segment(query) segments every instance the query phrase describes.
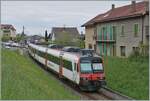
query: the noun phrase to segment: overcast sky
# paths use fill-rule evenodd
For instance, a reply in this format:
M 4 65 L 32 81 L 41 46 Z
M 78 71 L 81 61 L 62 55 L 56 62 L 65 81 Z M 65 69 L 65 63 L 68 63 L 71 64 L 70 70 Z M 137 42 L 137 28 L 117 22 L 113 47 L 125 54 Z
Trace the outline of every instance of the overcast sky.
M 44 31 L 47 30 L 50 32 L 52 27 L 61 27 L 65 25 L 66 27 L 69 26 L 77 27 L 80 33 L 82 30 L 84 33 L 84 28 L 81 27 L 81 25 L 92 18 L 101 13 L 103 13 L 110 9 L 111 9 L 111 5 L 113 4 L 117 7 L 129 4 L 132 2 L 130 1 L 1 1 L 2 4 L 1 9 L 2 7 L 1 14 L 1 23 L 6 24 L 12 24 L 17 29 L 17 33 L 19 33 L 22 31 L 22 27 L 24 24 L 25 28 L 25 32 L 29 35 L 37 34 L 44 35 Z

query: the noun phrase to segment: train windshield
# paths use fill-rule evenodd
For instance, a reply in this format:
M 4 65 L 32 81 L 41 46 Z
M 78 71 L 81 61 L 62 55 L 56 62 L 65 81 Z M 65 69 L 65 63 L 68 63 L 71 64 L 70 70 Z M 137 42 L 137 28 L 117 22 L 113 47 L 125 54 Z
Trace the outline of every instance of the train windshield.
M 98 72 L 103 70 L 102 61 L 101 59 L 93 59 L 92 62 L 93 71 L 96 72 Z
M 94 72 L 98 72 L 103 71 L 102 60 L 98 58 L 99 59 L 95 58 L 97 59 L 88 59 L 90 60 L 86 59 L 88 60 L 83 60 L 83 58 L 80 62 L 82 63 L 80 63 L 81 65 L 80 64 L 81 73 L 85 73 Z
M 81 67 L 80 65 L 81 69 L 81 72 L 85 72 L 83 73 L 87 72 L 85 73 L 89 72 L 87 73 L 92 72 L 92 67 L 91 63 L 81 63 Z
M 96 71 L 94 72 L 98 71 L 102 71 L 103 69 L 102 64 L 100 63 L 93 63 L 93 71 Z

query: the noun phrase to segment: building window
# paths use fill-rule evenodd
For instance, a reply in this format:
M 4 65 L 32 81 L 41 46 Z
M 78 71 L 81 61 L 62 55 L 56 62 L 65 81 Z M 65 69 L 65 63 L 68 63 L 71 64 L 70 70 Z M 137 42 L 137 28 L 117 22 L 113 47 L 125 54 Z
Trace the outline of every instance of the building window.
M 120 48 L 121 56 L 125 56 L 125 46 L 120 46 Z
M 90 43 L 88 47 L 90 48 L 88 49 L 92 49 L 92 45 Z
M 133 47 L 133 51 L 134 53 L 139 52 L 139 47 Z
M 138 24 L 134 24 L 134 36 L 137 37 L 139 29 L 139 25 Z
M 121 28 L 121 36 L 124 36 L 124 25 L 122 25 Z
M 96 34 L 94 35 L 93 36 L 93 40 L 97 40 L 97 38 Z
M 148 35 L 149 35 L 149 26 L 145 26 L 145 34 Z
M 106 27 L 102 27 L 102 38 L 103 40 L 107 40 L 107 32 Z
M 96 52 L 96 44 L 94 44 L 94 49 Z
M 113 26 L 112 28 L 113 36 L 113 40 L 116 40 L 116 34 L 117 30 L 116 32 L 116 26 Z
M 5 33 L 10 33 L 10 30 L 6 30 L 8 29 L 2 31 Z

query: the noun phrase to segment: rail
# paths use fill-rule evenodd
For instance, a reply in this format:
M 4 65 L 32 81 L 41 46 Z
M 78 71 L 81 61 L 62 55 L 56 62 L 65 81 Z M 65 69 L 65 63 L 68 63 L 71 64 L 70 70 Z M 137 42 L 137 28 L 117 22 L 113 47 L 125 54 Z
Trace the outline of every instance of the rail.
M 52 75 L 50 76 L 52 76 L 56 79 L 60 81 L 61 84 L 69 90 L 69 89 L 75 93 L 80 96 L 81 100 L 133 100 L 133 99 L 129 97 L 119 93 L 109 88 L 105 87 L 101 88 L 99 91 L 95 92 L 85 92 L 81 91 L 78 87 L 71 82 L 68 82 L 68 80 L 64 79 L 63 80 L 59 78 L 57 74 L 49 69 L 48 70 L 44 68 L 43 68 L 42 64 L 41 64 L 32 57 L 30 56 L 33 60 L 35 60 L 34 62 L 38 63 L 41 68 L 45 69 L 46 72 L 50 72 L 48 73 Z
M 102 87 L 99 91 L 99 93 L 100 93 L 110 98 L 110 99 L 117 100 L 133 100 L 133 98 L 127 96 L 118 92 L 113 90 L 110 88 L 106 87 Z

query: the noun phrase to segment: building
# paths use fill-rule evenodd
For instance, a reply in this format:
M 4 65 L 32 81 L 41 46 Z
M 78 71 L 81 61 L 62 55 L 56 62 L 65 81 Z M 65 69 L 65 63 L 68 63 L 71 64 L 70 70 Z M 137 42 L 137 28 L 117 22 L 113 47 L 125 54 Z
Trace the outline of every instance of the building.
M 51 33 L 51 40 L 53 41 L 57 40 L 61 40 L 61 39 L 66 37 L 67 38 L 68 38 L 74 42 L 79 38 L 79 33 L 76 27 L 53 27 Z
M 2 24 L 1 23 L 0 28 L 3 36 L 4 34 L 10 36 L 12 38 L 16 37 L 16 30 L 13 25 L 9 24 Z
M 91 48 L 97 50 L 95 51 L 101 55 L 120 56 L 125 56 L 125 57 L 129 56 L 132 52 L 139 49 L 139 43 L 148 44 L 149 40 L 149 3 L 148 1 L 144 1 L 136 3 L 135 1 L 131 1 L 133 2 L 129 5 L 124 6 L 116 8 L 114 4 L 112 4 L 112 8 L 108 11 L 102 14 L 97 15 L 97 16 L 85 23 L 82 27 L 85 27 L 85 44 L 86 48 Z
M 26 39 L 27 42 L 34 43 L 36 44 L 45 42 L 45 38 L 41 36 L 37 35 L 33 35 L 31 36 L 27 36 Z

